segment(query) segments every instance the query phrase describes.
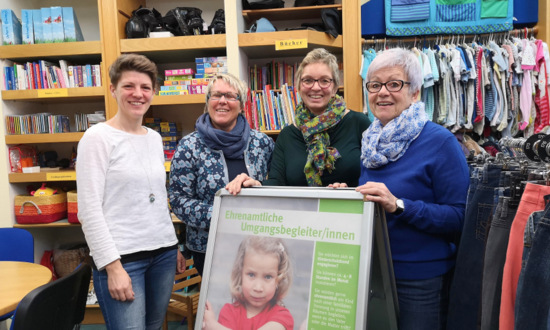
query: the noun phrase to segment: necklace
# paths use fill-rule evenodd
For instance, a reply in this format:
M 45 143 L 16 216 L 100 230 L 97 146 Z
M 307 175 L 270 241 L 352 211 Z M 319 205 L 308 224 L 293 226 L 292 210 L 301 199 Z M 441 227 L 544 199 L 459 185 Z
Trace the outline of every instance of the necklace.
M 149 198 L 149 202 L 151 203 L 155 202 L 155 195 L 154 195 L 151 183 L 149 176 L 149 172 L 150 172 L 152 171 L 151 162 L 149 155 L 150 155 L 149 151 L 148 142 L 147 137 L 145 141 L 147 153 L 145 158 L 147 158 L 149 167 L 148 166 L 149 171 L 146 170 L 144 165 L 141 161 L 139 163 L 144 172 L 148 182 L 150 191 Z M 135 154 L 138 155 L 138 154 L 131 139 L 129 141 L 133 149 Z

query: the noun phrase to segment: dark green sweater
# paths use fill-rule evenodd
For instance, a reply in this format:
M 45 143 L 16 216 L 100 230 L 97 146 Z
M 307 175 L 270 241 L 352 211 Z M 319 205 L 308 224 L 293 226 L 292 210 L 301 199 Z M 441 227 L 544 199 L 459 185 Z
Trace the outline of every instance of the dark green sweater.
M 335 162 L 335 168 L 330 174 L 326 170 L 321 177 L 323 187 L 335 182 L 346 182 L 350 188 L 357 186 L 360 173 L 360 162 L 362 133 L 369 127 L 370 121 L 365 114 L 353 111 L 349 111 L 337 125 L 328 130 L 331 146 L 336 148 L 342 156 Z M 307 157 L 306 143 L 300 130 L 292 124 L 283 129 L 277 138 L 268 178 L 262 185 L 285 186 L 307 186 L 304 170 Z

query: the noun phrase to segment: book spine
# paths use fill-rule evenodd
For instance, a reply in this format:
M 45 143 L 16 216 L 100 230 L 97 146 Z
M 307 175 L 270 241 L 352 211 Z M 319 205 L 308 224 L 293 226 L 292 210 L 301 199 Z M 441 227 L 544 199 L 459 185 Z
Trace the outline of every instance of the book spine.
M 42 9 L 41 7 L 42 30 L 43 42 L 45 43 L 49 43 L 53 42 L 52 23 L 51 11 L 50 7 L 43 7 Z
M 52 40 L 55 43 L 59 43 L 64 42 L 64 34 L 63 21 L 62 8 L 58 6 L 57 6 L 50 7 L 51 20 Z
M 21 10 L 22 32 L 22 43 L 25 44 L 34 44 L 34 40 L 33 17 L 33 11 L 29 9 L 23 9 Z

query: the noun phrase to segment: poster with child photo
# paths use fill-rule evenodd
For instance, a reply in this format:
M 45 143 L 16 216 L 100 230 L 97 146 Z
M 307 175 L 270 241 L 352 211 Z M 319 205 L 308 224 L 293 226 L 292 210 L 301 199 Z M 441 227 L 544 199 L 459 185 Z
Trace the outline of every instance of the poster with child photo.
M 350 329 L 363 328 L 366 324 L 366 312 L 373 240 L 373 204 L 363 202 L 362 196 L 353 191 L 334 191 L 305 188 L 249 188 L 235 196 L 219 191 L 215 200 L 195 329 L 253 329 L 267 328 L 291 330 L 314 329 Z

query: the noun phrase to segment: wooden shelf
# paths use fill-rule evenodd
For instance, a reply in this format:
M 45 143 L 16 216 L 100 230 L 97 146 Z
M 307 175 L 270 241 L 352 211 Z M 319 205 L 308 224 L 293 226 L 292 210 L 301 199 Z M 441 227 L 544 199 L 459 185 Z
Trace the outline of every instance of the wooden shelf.
M 27 229 L 36 228 L 48 228 L 79 227 L 82 225 L 79 223 L 69 223 L 67 218 L 53 222 L 49 223 L 20 224 L 16 223 L 12 226 L 15 228 L 23 228 Z M 180 225 L 178 224 L 183 224 L 176 216 L 172 214 L 172 222 L 175 224 Z
M 250 10 L 243 10 L 242 13 L 244 18 L 250 23 L 262 17 L 269 19 L 270 21 L 285 20 L 292 20 L 315 19 L 321 19 L 321 10 L 333 8 L 339 10 L 343 9 L 341 4 L 335 4 L 333 5 L 310 6 L 302 7 L 298 7 L 278 8 L 272 9 Z
M 205 94 L 191 94 L 189 95 L 170 95 L 160 96 L 156 95 L 153 99 L 151 105 L 165 105 L 188 104 L 205 104 Z
M 9 173 L 8 175 L 10 183 L 45 182 L 50 181 L 76 181 L 76 172 L 73 170 L 60 170 L 58 171 L 43 171 L 36 173 Z
M 275 136 L 280 134 L 281 130 L 262 130 L 261 132 L 269 136 Z
M 98 87 L 65 88 L 51 89 L 16 90 L 2 91 L 2 99 L 5 101 L 21 101 L 44 102 L 59 102 L 63 100 L 72 102 L 75 101 L 99 101 L 104 99 L 105 91 L 104 87 L 100 86 Z
M 178 58 L 181 62 L 188 61 L 195 62 L 195 57 L 221 56 L 226 54 L 226 34 L 217 34 L 213 35 L 189 36 L 184 36 L 165 38 L 150 38 L 124 39 L 120 40 L 121 53 L 139 53 L 145 55 L 155 62 L 161 63 L 174 62 L 174 58 Z
M 10 135 L 5 135 L 5 141 L 7 145 L 16 144 L 27 144 L 48 143 L 71 142 L 79 142 L 85 132 L 71 132 L 69 133 L 41 134 L 32 134 Z
M 309 30 L 299 30 L 297 31 L 283 31 L 259 33 L 247 33 L 239 34 L 239 47 L 247 54 L 249 58 L 267 58 L 271 57 L 276 58 L 280 57 L 301 56 L 305 53 L 319 47 L 323 47 L 332 53 L 342 53 L 343 39 L 341 35 L 335 38 L 324 32 Z M 299 39 L 307 39 L 307 48 L 283 50 L 277 51 L 275 48 L 276 42 L 284 40 L 296 40 Z
M 70 227 L 77 227 L 82 226 L 79 224 L 75 224 L 69 223 L 67 219 L 64 219 L 49 223 L 22 224 L 15 223 L 13 226 L 15 228 L 23 228 L 27 229 L 34 228 L 49 228 Z
M 84 61 L 88 59 L 96 59 L 95 61 L 99 63 L 101 56 L 101 41 L 84 41 L 82 42 L 50 43 L 44 44 L 22 45 L 18 45 L 0 46 L 0 58 L 14 60 L 33 59 L 52 59 L 56 60 L 77 58 Z

